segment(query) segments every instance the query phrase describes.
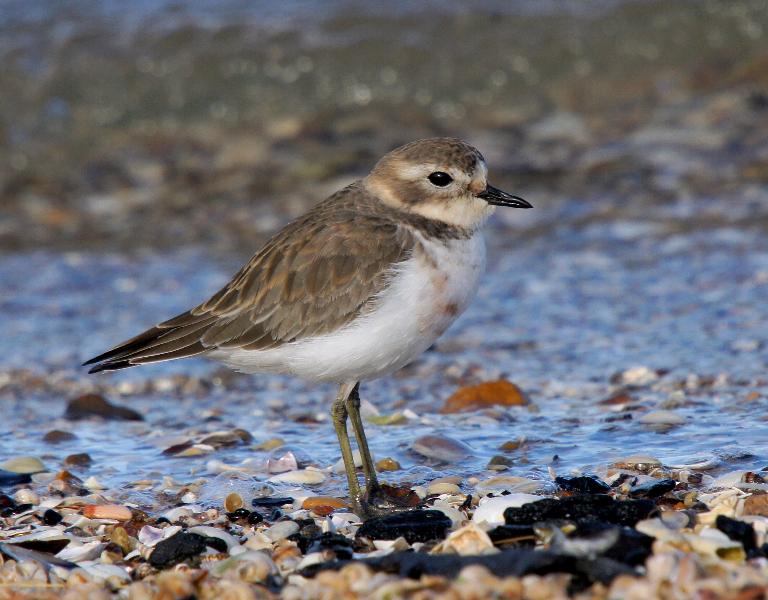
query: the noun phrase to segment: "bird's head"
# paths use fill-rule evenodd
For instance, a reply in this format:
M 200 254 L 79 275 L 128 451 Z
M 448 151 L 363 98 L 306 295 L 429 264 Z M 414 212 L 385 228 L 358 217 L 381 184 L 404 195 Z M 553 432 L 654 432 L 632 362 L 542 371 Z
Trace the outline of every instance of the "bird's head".
M 524 208 L 533 207 L 527 201 L 490 186 L 487 181 L 487 166 L 481 153 L 471 145 L 455 138 L 432 138 L 415 141 L 391 151 L 382 158 L 363 182 L 367 190 L 392 207 L 457 226 L 472 229 L 481 226 L 497 206 Z

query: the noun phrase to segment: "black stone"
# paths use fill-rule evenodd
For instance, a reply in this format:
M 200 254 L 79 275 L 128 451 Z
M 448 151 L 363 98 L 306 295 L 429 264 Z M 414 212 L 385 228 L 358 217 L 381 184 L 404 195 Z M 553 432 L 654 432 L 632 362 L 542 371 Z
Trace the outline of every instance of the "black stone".
M 154 568 L 162 569 L 187 560 L 196 556 L 204 551 L 209 540 L 204 536 L 184 531 L 181 531 L 171 537 L 160 541 L 156 546 L 149 558 L 149 562 Z
M 676 488 L 677 482 L 673 479 L 662 479 L 660 480 L 656 480 L 648 481 L 642 484 L 632 487 L 628 494 L 632 498 L 647 498 L 652 499 L 660 497 Z
M 590 521 L 602 521 L 618 525 L 633 526 L 640 520 L 647 518 L 656 511 L 655 503 L 646 499 L 618 501 L 606 495 L 579 495 L 559 499 L 547 498 L 518 507 L 508 507 L 504 513 L 506 525 L 531 525 L 538 522 L 553 520 L 568 520 L 576 522 Z
M 756 539 L 756 535 L 753 526 L 748 523 L 722 515 L 718 515 L 715 524 L 718 529 L 727 535 L 729 539 L 741 543 L 745 551 L 750 558 L 762 554 L 757 550 Z
M 8 487 L 17 485 L 30 483 L 32 480 L 30 474 L 22 474 L 1 470 L 0 471 L 0 486 L 4 487 Z
M 70 420 L 77 420 L 98 417 L 108 420 L 120 420 L 139 421 L 143 420 L 143 416 L 135 410 L 110 403 L 106 398 L 97 394 L 86 394 L 69 401 L 63 417 Z
M 51 526 L 56 525 L 62 521 L 63 517 L 60 513 L 51 509 L 47 509 L 43 514 L 42 519 L 43 523 Z
M 437 555 L 409 552 L 396 552 L 383 556 L 359 561 L 374 570 L 397 574 L 402 577 L 418 579 L 423 575 L 435 575 L 453 578 L 467 565 L 482 565 L 498 577 L 520 577 L 530 574 L 545 575 L 551 573 L 568 573 L 574 575 L 571 584 L 571 591 L 580 591 L 597 582 L 607 585 L 618 575 L 637 575 L 634 570 L 626 565 L 610 559 L 599 557 L 595 559 L 587 560 L 552 552 L 527 549 L 508 549 L 496 554 L 464 556 L 448 554 Z M 306 577 L 311 577 L 323 570 L 338 570 L 351 561 L 338 560 L 310 566 L 302 570 L 300 574 Z
M 526 525 L 501 525 L 487 532 L 495 546 L 502 548 L 521 545 L 530 546 L 535 545 L 536 537 L 533 527 Z
M 333 552 L 338 560 L 351 560 L 353 556 L 353 544 L 351 540 L 340 534 L 327 532 L 319 535 L 310 540 L 305 553 L 319 552 L 329 550 Z
M 570 537 L 588 537 L 598 535 L 608 530 L 618 530 L 618 536 L 616 542 L 609 548 L 600 554 L 603 558 L 608 558 L 632 566 L 641 566 L 652 553 L 653 537 L 637 531 L 631 527 L 619 526 L 593 521 L 584 521 Z
M 227 518 L 231 521 L 236 521 L 242 519 L 248 519 L 251 513 L 251 512 L 243 508 L 239 508 L 234 511 L 227 513 Z
M 584 475 L 580 476 L 560 476 L 555 478 L 555 483 L 563 490 L 589 494 L 605 494 L 611 491 L 610 486 L 594 475 Z
M 264 517 L 258 512 L 252 511 L 247 518 L 248 523 L 252 525 L 258 524 L 264 521 Z
M 436 510 L 414 510 L 376 518 L 369 519 L 358 529 L 356 537 L 360 538 L 364 537 L 373 540 L 393 540 L 403 536 L 408 543 L 423 542 L 444 539 L 447 531 L 451 525 L 451 521 L 443 512 Z
M 220 538 L 211 536 L 203 536 L 205 545 L 216 550 L 221 553 L 225 553 L 228 551 L 228 547 L 226 541 Z
M 4 509 L 10 507 L 15 506 L 15 501 L 9 496 L 5 494 L 0 494 L 0 509 Z
M 0 511 L 0 516 L 7 517 L 27 511 L 34 507 L 32 504 L 19 504 L 7 507 Z
M 257 507 L 267 507 L 269 508 L 282 507 L 283 505 L 293 503 L 293 498 L 289 497 L 261 497 L 252 499 L 252 506 Z

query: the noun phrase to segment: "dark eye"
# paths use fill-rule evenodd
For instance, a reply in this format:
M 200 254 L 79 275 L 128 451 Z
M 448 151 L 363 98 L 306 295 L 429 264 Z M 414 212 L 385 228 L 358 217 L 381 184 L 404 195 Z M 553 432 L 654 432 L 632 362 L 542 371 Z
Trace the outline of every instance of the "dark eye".
M 437 171 L 432 173 L 428 176 L 428 180 L 434 185 L 440 187 L 444 187 L 450 184 L 454 180 L 448 173 Z

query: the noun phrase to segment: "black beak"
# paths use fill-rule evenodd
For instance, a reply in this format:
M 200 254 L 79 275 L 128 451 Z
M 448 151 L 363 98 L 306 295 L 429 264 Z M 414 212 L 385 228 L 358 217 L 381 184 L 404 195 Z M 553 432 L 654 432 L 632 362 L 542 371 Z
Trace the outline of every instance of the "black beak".
M 489 185 L 487 185 L 486 189 L 478 194 L 477 197 L 485 200 L 490 204 L 500 206 L 529 209 L 534 207 L 530 203 L 520 197 L 511 195 L 499 189 Z

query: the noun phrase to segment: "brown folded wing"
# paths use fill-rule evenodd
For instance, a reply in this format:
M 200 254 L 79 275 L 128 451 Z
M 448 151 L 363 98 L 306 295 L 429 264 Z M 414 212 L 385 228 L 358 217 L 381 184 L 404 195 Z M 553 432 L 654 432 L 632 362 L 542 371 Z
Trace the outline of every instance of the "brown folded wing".
M 91 371 L 114 370 L 140 364 L 202 354 L 214 348 L 240 348 L 264 350 L 309 337 L 329 333 L 345 325 L 372 306 L 377 295 L 387 287 L 395 265 L 409 257 L 414 243 L 413 235 L 382 212 L 364 209 L 341 196 L 322 203 L 304 217 L 290 224 L 273 237 L 230 282 L 210 299 L 193 309 L 160 324 L 86 363 L 96 365 Z M 347 188 L 347 196 L 356 190 Z

